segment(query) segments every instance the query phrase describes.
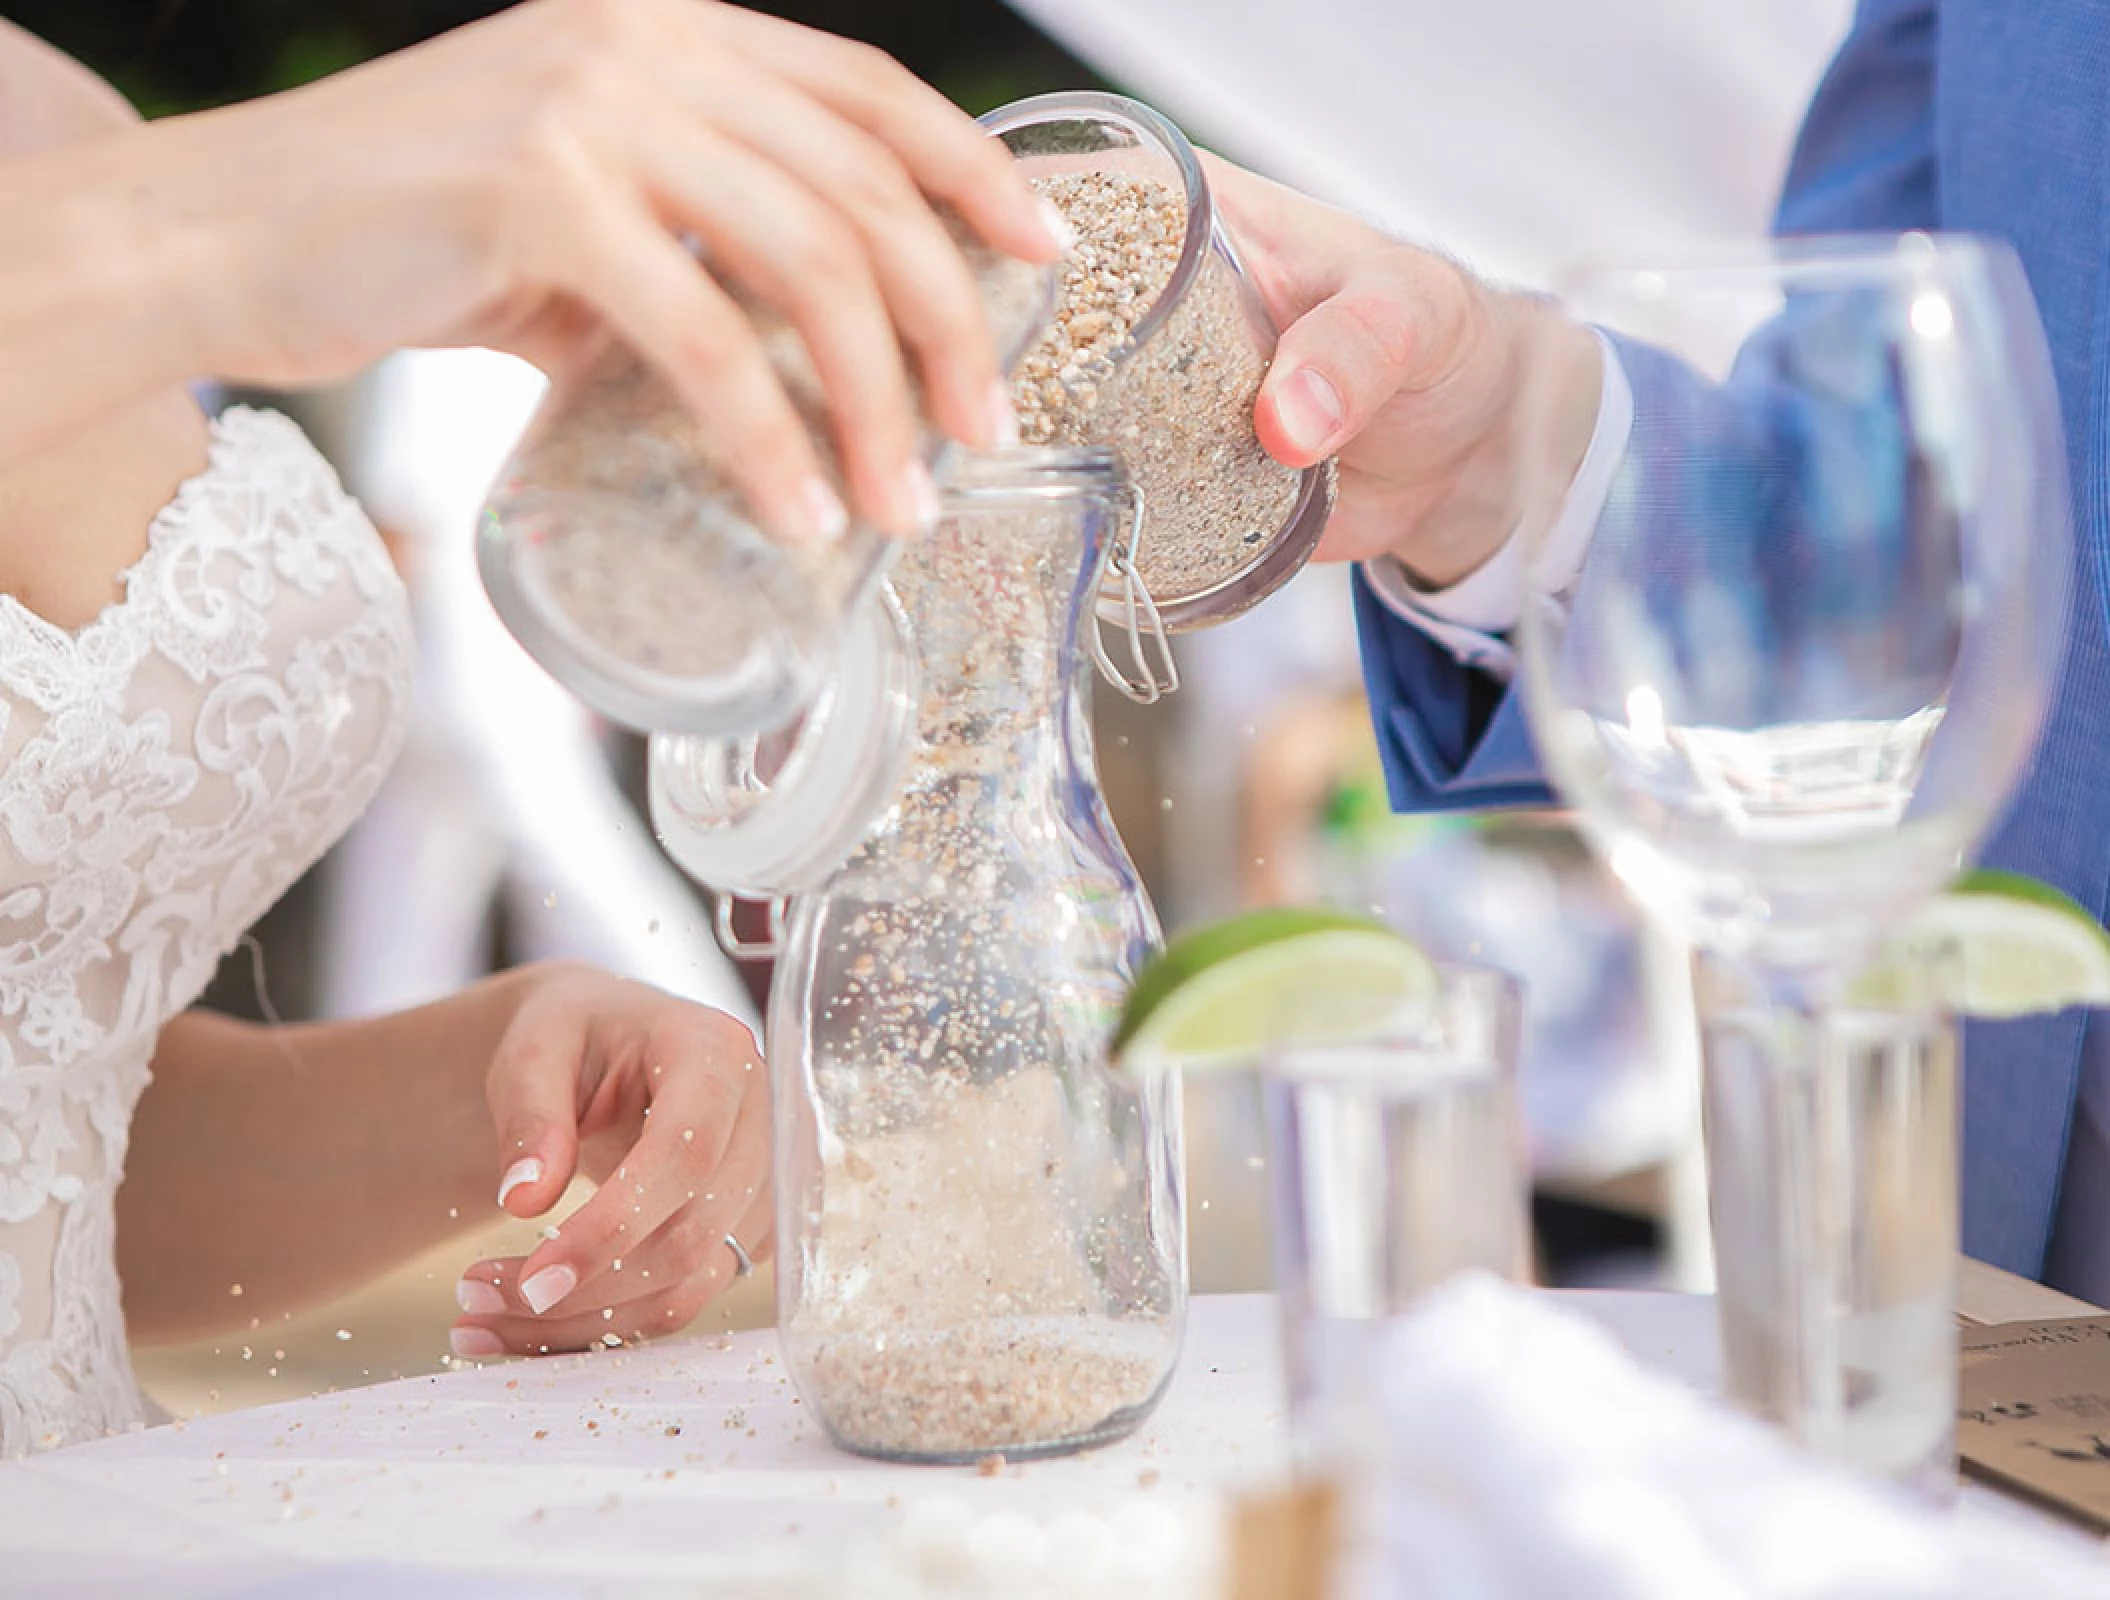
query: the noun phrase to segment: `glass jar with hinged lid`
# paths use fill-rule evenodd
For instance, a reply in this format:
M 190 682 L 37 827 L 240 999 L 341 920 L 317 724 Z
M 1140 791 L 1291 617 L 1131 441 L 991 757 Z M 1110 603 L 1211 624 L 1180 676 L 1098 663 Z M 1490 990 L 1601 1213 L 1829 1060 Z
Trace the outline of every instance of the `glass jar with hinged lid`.
M 1108 93 L 1074 92 L 1035 97 L 991 112 L 981 120 L 1020 160 L 1038 189 L 1062 211 L 1079 240 L 1064 272 L 1053 322 L 1023 356 L 1013 377 L 1014 399 L 1026 443 L 1104 446 L 1118 451 L 1143 498 L 1143 521 L 1132 566 L 1116 551 L 1097 606 L 1101 620 L 1120 629 L 1180 632 L 1228 620 L 1287 583 L 1311 556 L 1333 504 L 1334 463 L 1294 470 L 1270 458 L 1254 433 L 1253 408 L 1275 347 L 1276 331 L 1237 254 L 1195 151 L 1177 127 L 1146 105 Z
M 928 707 L 928 644 L 905 605 L 902 586 L 889 575 L 846 621 L 835 670 L 796 719 L 781 729 L 725 741 L 662 731 L 648 743 L 647 802 L 654 832 L 677 865 L 713 890 L 718 942 L 739 959 L 768 959 L 779 953 L 788 900 L 824 884 L 898 802 L 904 767 L 914 758 L 919 704 Z M 1069 644 L 1095 663 L 1110 684 L 1145 704 L 1178 685 L 1164 631 L 1132 610 L 1111 627 L 1096 611 L 1110 570 L 1134 570 L 1142 503 L 1116 457 L 1107 451 L 1053 451 L 1028 449 L 959 455 L 941 491 L 941 530 L 995 499 L 1050 503 L 1082 527 L 1079 481 L 1090 484 L 1090 539 L 1077 535 L 1088 599 Z M 767 932 L 742 936 L 732 922 L 737 898 L 767 903 Z M 929 559 L 922 540 L 910 541 L 898 559 L 913 576 Z M 999 695 L 1027 690 L 994 677 L 976 692 Z M 1001 616 L 982 619 L 995 649 L 1003 644 Z M 916 586 L 923 610 L 934 612 L 928 582 Z M 984 664 L 994 674 L 1010 659 L 998 653 Z M 1089 739 L 1089 722 L 1078 722 L 1075 736 Z
M 892 553 L 893 542 L 859 521 L 833 542 L 787 543 L 759 527 L 727 472 L 720 444 L 656 368 L 614 338 L 554 386 L 500 477 L 480 524 L 477 554 L 487 592 L 507 628 L 550 673 L 601 714 L 640 732 L 668 731 L 734 740 L 784 727 L 809 709 L 829 679 L 857 679 L 864 664 L 850 656 L 838 671 L 837 646 L 872 644 L 850 626 Z M 1055 271 L 998 254 L 969 239 L 957 226 L 1007 372 L 1048 320 Z M 781 314 L 737 294 L 837 493 L 848 505 L 827 397 L 802 337 Z M 953 447 L 926 422 L 920 447 L 925 464 L 941 477 Z

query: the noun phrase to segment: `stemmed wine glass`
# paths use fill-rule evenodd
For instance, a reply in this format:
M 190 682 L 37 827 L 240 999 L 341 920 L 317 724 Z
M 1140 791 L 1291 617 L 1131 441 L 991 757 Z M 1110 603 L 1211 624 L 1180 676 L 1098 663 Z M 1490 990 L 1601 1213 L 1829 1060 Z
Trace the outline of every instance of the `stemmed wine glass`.
M 2005 246 L 1979 237 L 1912 235 L 1772 241 L 1680 259 L 1575 270 L 1558 287 L 1566 311 L 1603 331 L 1632 400 L 1630 433 L 1605 481 L 1582 483 L 1552 445 L 1580 403 L 1574 379 L 1545 379 L 1519 408 L 1518 462 L 1532 529 L 1593 509 L 1560 502 L 1572 492 L 1604 495 L 1580 574 L 1552 567 L 1554 540 L 1539 537 L 1520 635 L 1522 685 L 1546 771 L 1593 843 L 1641 902 L 1694 946 L 1720 1304 L 1731 1393 L 1821 1449 L 1899 1477 L 1945 1476 L 1955 1387 L 1956 1067 L 1938 952 L 1922 954 L 1884 1000 L 1849 987 L 1888 928 L 1952 877 L 1989 827 L 2028 755 L 2060 660 L 2072 567 L 2064 459 L 2049 353 L 2021 265 Z

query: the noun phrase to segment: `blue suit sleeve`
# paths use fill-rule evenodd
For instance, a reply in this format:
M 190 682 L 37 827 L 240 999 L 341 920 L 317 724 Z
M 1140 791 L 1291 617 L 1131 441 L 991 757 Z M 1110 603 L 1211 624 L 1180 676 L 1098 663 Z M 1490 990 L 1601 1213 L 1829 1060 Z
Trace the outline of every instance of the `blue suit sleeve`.
M 1937 0 L 1863 0 L 1847 38 L 1824 76 L 1796 144 L 1775 225 L 1782 233 L 1929 228 L 1938 222 L 1933 110 Z M 1447 650 L 1395 615 L 1357 578 L 1356 609 L 1365 676 L 1392 802 L 1398 810 L 1423 812 L 1540 805 L 1549 801 L 1517 690 L 1455 660 Z M 1636 399 L 1632 453 L 1646 456 L 1652 439 L 1675 455 L 1677 432 L 1691 421 L 1696 396 L 1674 367 L 1650 352 L 1615 341 Z
M 1796 142 L 1774 222 L 1780 234 L 1931 229 L 1940 222 L 1934 113 L 1938 0 L 1861 0 L 1848 36 L 1821 81 Z
M 1392 613 L 1357 573 L 1355 601 L 1366 689 L 1373 711 L 1391 801 L 1399 811 L 1434 812 L 1542 805 L 1550 802 L 1517 695 L 1484 672 L 1460 663 L 1446 648 Z

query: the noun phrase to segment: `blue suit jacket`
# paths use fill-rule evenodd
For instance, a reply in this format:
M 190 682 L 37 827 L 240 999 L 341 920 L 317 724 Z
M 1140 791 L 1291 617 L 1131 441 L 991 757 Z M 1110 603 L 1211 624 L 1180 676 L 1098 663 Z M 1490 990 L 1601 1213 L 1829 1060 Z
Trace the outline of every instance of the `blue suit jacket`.
M 1851 32 L 1820 87 L 1802 131 L 1776 221 L 1783 233 L 1944 228 L 2002 235 L 2018 249 L 2043 312 L 2055 360 L 2073 472 L 2077 546 L 2072 635 L 2062 680 L 2034 761 L 1984 855 L 1989 862 L 2048 878 L 2102 915 L 2110 903 L 2110 630 L 2110 465 L 2105 459 L 2110 383 L 2110 7 L 2097 0 L 1863 0 Z M 2070 1013 L 2018 1023 L 1972 1026 L 1966 1039 L 1964 1241 L 1971 1254 L 2034 1276 L 2041 1272 L 2057 1206 L 2087 1016 Z M 1395 803 L 1407 810 L 1442 810 L 1543 803 L 1547 798 L 1516 695 L 1458 662 L 1358 588 L 1365 673 Z

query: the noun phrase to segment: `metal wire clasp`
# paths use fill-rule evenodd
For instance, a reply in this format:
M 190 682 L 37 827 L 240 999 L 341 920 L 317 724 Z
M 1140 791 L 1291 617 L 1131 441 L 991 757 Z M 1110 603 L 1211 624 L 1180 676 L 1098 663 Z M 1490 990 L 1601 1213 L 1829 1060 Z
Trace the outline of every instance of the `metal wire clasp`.
M 739 897 L 721 893 L 715 897 L 713 909 L 713 930 L 721 950 L 733 961 L 765 961 L 777 959 L 781 951 L 788 901 L 787 897 L 775 897 L 763 902 L 767 911 L 767 932 L 762 939 L 750 940 L 737 933 L 732 917 Z
M 1123 621 L 1132 673 L 1116 662 L 1106 644 L 1105 619 L 1094 602 L 1090 643 L 1094 659 L 1105 678 L 1133 701 L 1150 706 L 1180 687 L 1178 668 L 1159 609 L 1135 566 L 1145 514 L 1141 489 L 1129 484 L 1119 492 L 1128 509 L 1123 533 L 1109 544 L 1103 563 L 1104 573 L 1120 581 Z

